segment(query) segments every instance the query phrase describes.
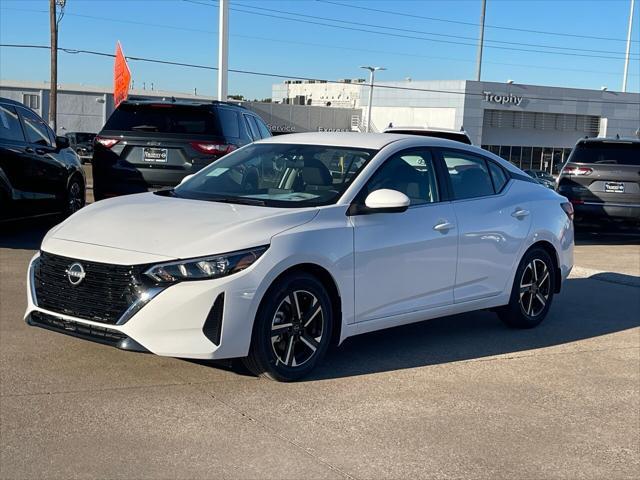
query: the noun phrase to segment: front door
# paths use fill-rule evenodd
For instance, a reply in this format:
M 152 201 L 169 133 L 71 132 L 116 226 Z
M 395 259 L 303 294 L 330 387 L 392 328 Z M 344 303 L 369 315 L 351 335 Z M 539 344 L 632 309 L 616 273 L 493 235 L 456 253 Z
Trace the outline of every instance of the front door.
M 359 194 L 357 201 L 363 202 L 368 194 L 379 189 L 390 189 L 402 192 L 410 198 L 411 204 L 407 211 L 400 213 L 377 213 L 351 216 L 354 227 L 355 296 L 356 322 L 367 321 L 452 304 L 457 250 L 457 234 L 455 216 L 451 203 L 440 201 L 441 195 L 430 151 L 412 149 L 395 154 L 382 165 Z

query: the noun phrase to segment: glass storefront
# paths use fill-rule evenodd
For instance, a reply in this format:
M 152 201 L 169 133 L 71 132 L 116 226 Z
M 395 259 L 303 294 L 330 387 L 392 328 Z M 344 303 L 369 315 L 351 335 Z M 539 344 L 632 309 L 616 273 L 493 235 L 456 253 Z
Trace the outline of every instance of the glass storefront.
M 524 170 L 542 170 L 552 174 L 557 174 L 571 152 L 571 148 L 555 147 L 541 147 L 521 146 L 499 145 L 483 145 L 482 148 L 491 152 L 514 164 Z

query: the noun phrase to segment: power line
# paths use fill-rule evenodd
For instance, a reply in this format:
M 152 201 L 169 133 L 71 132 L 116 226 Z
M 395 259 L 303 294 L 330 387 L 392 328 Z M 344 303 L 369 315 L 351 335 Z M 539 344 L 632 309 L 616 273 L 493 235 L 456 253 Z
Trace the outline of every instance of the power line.
M 241 7 L 303 17 L 353 25 L 362 26 L 405 32 L 442 37 L 454 38 L 473 41 L 478 40 L 474 37 L 429 32 L 418 30 L 414 30 L 406 28 L 400 28 L 361 22 L 356 22 L 312 15 L 308 15 L 299 13 L 273 9 L 253 6 L 235 2 L 233 4 Z M 622 54 L 616 51 L 587 49 L 582 48 L 560 47 L 562 46 L 518 42 L 494 40 L 487 39 L 486 42 L 490 42 L 507 45 L 515 45 L 533 47 L 538 47 L 552 49 L 567 50 L 583 52 L 602 53 L 608 53 L 616 55 Z
M 334 45 L 320 44 L 314 43 L 238 34 L 231 34 L 232 37 L 242 38 L 296 45 L 302 45 L 323 48 L 347 50 L 407 57 L 432 59 L 468 63 L 472 63 L 473 60 L 457 58 L 415 54 L 404 52 L 394 52 Z M 120 23 L 140 25 L 148 27 L 153 27 L 164 28 L 201 33 L 211 35 L 216 35 L 218 31 L 201 29 L 172 25 L 143 22 L 119 18 L 114 18 L 80 14 L 66 13 L 66 16 L 78 17 L 83 18 Z M 523 64 L 505 62 L 487 61 L 482 62 L 487 64 L 508 66 L 526 68 L 549 69 L 550 67 L 545 65 Z M 571 72 L 590 73 L 618 76 L 619 72 L 612 72 L 596 70 L 578 69 L 553 66 L 554 70 L 559 70 Z M 35 13 L 48 13 L 42 10 L 6 7 L 0 7 L 3 10 L 19 11 Z M 629 76 L 640 76 L 640 74 L 629 73 Z M 211 5 L 199 2 L 189 2 L 192 3 L 199 3 L 203 5 L 210 6 Z
M 353 5 L 329 0 L 314 0 L 322 3 L 331 4 L 344 7 L 370 11 L 387 14 L 412 18 L 416 18 L 449 23 L 478 27 L 479 24 L 471 22 L 459 21 L 448 19 L 410 14 L 401 12 L 373 8 Z M 626 42 L 626 39 L 576 34 L 537 30 L 486 24 L 484 28 L 489 28 L 505 30 L 565 37 L 569 37 L 600 40 L 611 41 Z M 640 43 L 638 40 L 632 40 L 633 42 Z
M 273 78 L 302 80 L 333 84 L 344 84 L 344 82 L 316 78 L 303 76 L 288 75 L 237 69 L 229 69 L 229 72 Z M 405 87 L 393 85 L 376 84 L 376 89 L 383 89 L 422 92 L 461 95 L 483 97 L 483 93 L 468 92 L 412 87 Z M 210 70 L 218 70 L 217 67 L 195 64 L 154 59 L 146 57 L 126 56 L 127 60 L 155 63 L 176 66 Z M 114 58 L 116 54 L 81 49 L 65 48 L 59 47 L 58 50 L 71 54 L 86 54 Z M 574 98 L 530 97 L 527 98 L 531 100 L 556 101 L 583 103 L 594 103 L 594 99 Z M 50 50 L 50 46 L 42 45 L 16 44 L 0 44 L 0 48 L 25 48 Z M 598 100 L 597 103 L 608 104 L 631 105 L 640 105 L 640 102 Z
M 235 7 L 230 7 L 230 10 L 247 14 L 291 21 L 308 24 L 318 25 L 332 28 L 369 33 L 386 36 L 433 42 L 475 47 L 475 44 L 438 39 L 420 37 L 409 35 L 371 30 L 355 27 L 349 27 L 341 25 L 334 25 L 322 22 L 285 17 L 278 15 L 245 10 Z M 618 57 L 599 55 L 574 53 L 568 52 L 561 52 L 511 47 L 506 47 L 495 45 L 486 45 L 487 48 L 514 51 L 519 51 L 531 53 L 540 53 L 558 55 L 608 59 L 609 60 L 624 60 L 624 57 Z M 211 7 L 216 7 L 211 3 L 206 3 L 195 0 L 182 0 L 186 2 Z M 343 22 L 339 20 L 331 20 L 334 21 Z M 249 7 L 253 9 L 259 7 Z M 386 27 L 377 27 L 381 29 Z M 300 15 L 298 14 L 289 14 L 292 15 Z

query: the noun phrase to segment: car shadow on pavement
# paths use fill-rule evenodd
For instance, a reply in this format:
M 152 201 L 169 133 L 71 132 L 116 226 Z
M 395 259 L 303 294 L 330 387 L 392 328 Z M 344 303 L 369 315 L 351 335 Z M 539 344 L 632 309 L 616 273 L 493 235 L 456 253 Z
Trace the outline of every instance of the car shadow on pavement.
M 536 328 L 527 330 L 509 328 L 503 324 L 495 313 L 488 311 L 480 311 L 445 317 L 357 336 L 346 340 L 341 346 L 330 351 L 325 362 L 308 377 L 307 381 L 362 375 L 470 360 L 475 360 L 496 355 L 524 352 L 564 344 L 614 333 L 640 326 L 640 317 L 630 302 L 626 308 L 619 305 L 611 312 L 611 305 L 602 302 L 595 310 L 596 300 L 584 305 L 576 305 L 576 301 L 583 296 L 591 295 L 596 280 L 579 278 L 568 280 L 564 287 L 564 295 L 556 297 L 546 320 Z M 624 286 L 630 294 L 640 295 L 640 288 Z

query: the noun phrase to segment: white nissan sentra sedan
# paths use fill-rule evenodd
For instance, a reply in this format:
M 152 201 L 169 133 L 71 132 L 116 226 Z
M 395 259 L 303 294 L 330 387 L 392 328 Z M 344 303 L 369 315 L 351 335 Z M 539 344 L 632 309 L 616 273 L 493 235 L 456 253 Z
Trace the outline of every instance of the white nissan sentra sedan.
M 330 343 L 375 330 L 480 309 L 493 309 L 510 327 L 533 328 L 543 320 L 573 265 L 573 209 L 567 200 L 493 154 L 476 147 L 441 139 L 392 134 L 310 133 L 274 137 L 244 147 L 220 159 L 172 189 L 99 201 L 81 210 L 49 231 L 28 269 L 28 324 L 125 349 L 178 357 L 212 359 L 242 357 L 252 372 L 282 381 L 297 379 L 309 373 L 322 359 Z

